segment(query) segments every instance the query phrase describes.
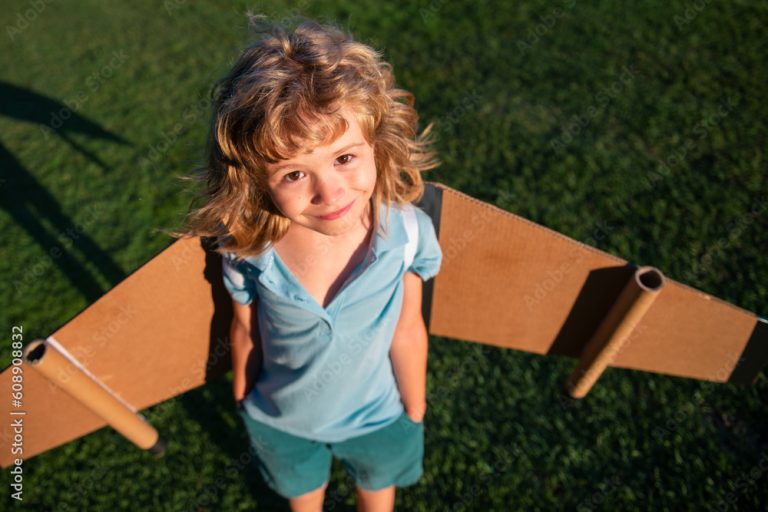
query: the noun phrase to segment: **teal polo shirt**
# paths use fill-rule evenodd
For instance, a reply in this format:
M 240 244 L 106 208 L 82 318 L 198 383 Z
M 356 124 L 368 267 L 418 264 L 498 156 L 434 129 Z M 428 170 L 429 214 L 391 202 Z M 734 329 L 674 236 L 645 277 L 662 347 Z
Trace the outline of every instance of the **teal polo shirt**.
M 256 300 L 258 325 L 264 358 L 262 368 L 253 388 L 242 402 L 246 412 L 256 420 L 294 435 L 323 442 L 338 442 L 368 433 L 394 422 L 404 412 L 389 356 L 389 350 L 403 301 L 403 278 L 406 271 L 415 272 L 425 281 L 438 274 L 442 255 L 431 219 L 420 209 L 411 205 L 390 205 L 388 228 L 384 232 L 386 209 L 383 203 L 380 208 L 380 226 L 386 237 L 376 233 L 369 253 L 348 278 L 327 307 L 323 309 L 292 274 L 271 246 L 258 256 L 238 259 L 228 252 L 223 259 L 223 282 L 235 301 L 246 305 Z M 412 263 L 406 270 L 404 253 L 408 237 L 404 224 L 402 208 L 414 208 L 418 226 L 418 243 Z

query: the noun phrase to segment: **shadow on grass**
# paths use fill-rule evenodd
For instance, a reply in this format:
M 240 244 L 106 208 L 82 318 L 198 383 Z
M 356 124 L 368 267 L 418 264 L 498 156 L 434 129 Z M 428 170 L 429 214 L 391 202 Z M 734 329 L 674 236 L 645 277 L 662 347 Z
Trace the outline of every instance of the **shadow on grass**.
M 256 510 L 281 511 L 290 511 L 288 501 L 270 488 L 265 482 L 258 470 L 257 463 L 249 446 L 249 440 L 246 429 L 235 409 L 229 384 L 224 378 L 218 378 L 206 384 L 204 388 L 182 395 L 179 400 L 189 417 L 201 425 L 215 443 L 218 451 L 226 455 L 228 462 L 226 466 L 219 469 L 220 474 L 227 475 L 234 471 L 238 472 L 258 506 Z M 327 490 L 323 510 L 343 512 L 352 511 L 356 509 L 345 504 L 348 494 L 345 490 L 347 486 L 341 487 L 337 485 L 338 479 L 341 472 L 338 461 L 334 460 L 331 482 Z M 222 502 L 227 485 L 210 486 L 201 497 L 199 505 L 211 505 Z M 225 418 L 233 415 L 237 424 L 234 430 Z
M 125 274 L 106 252 L 87 234 L 88 224 L 96 220 L 99 212 L 91 210 L 85 222 L 76 225 L 63 212 L 57 200 L 21 163 L 7 148 L 0 144 L 0 165 L 4 175 L 0 182 L 0 206 L 7 211 L 15 223 L 22 227 L 44 251 L 45 255 L 38 260 L 29 263 L 15 278 L 13 285 L 16 291 L 20 291 L 42 278 L 48 265 L 55 264 L 71 283 L 90 303 L 100 297 L 103 291 L 95 277 L 77 261 L 73 254 L 76 247 L 87 261 L 93 262 L 105 279 L 114 285 L 125 278 Z M 128 144 L 125 140 L 103 129 L 97 124 L 78 114 L 65 104 L 45 96 L 11 84 L 0 82 L 0 95 L 4 100 L 0 105 L 0 114 L 15 120 L 37 124 L 47 136 L 54 135 L 65 141 L 77 151 L 106 171 L 108 167 L 103 161 L 73 140 L 70 133 L 84 134 L 90 138 L 121 144 Z
M 229 384 L 225 379 L 219 378 L 210 382 L 202 389 L 182 395 L 179 400 L 190 418 L 199 423 L 215 442 L 217 449 L 226 456 L 229 461 L 226 467 L 221 468 L 219 472 L 225 476 L 234 470 L 241 475 L 259 510 L 289 510 L 287 501 L 268 487 L 259 473 L 252 452 L 249 447 L 249 440 L 245 428 L 236 412 Z M 226 485 L 210 488 L 206 494 L 212 494 L 205 500 L 210 504 L 219 503 L 222 499 Z M 235 416 L 237 426 L 234 430 L 225 418 L 231 415 Z

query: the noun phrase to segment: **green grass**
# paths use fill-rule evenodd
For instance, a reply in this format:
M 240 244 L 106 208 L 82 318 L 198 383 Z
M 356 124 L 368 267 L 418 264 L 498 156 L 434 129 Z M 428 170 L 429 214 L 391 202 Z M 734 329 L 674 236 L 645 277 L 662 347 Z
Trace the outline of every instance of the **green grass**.
M 278 19 L 294 13 L 335 21 L 386 53 L 402 86 L 415 92 L 423 123 L 436 120 L 442 166 L 429 177 L 628 260 L 658 267 L 670 277 L 765 316 L 768 227 L 768 180 L 765 157 L 768 111 L 765 100 L 768 7 L 752 2 L 561 2 L 324 2 L 259 3 L 260 9 Z M 155 2 L 105 3 L 100 2 L 42 3 L 41 11 L 21 0 L 0 11 L 0 80 L 58 102 L 37 106 L 38 117 L 23 117 L 31 108 L 3 102 L 0 130 L 3 158 L 0 263 L 0 328 L 23 324 L 29 339 L 50 333 L 171 242 L 156 229 L 178 224 L 190 200 L 176 178 L 201 162 L 208 119 L 207 90 L 226 71 L 249 38 L 245 22 L 246 3 Z M 575 362 L 433 338 L 430 351 L 425 475 L 418 485 L 398 492 L 398 510 L 764 510 L 768 505 L 768 387 L 764 371 L 754 387 L 719 385 L 610 368 L 586 399 L 576 404 L 561 403 L 557 393 Z M 169 440 L 168 454 L 157 462 L 108 428 L 25 462 L 25 508 L 36 510 L 274 510 L 284 506 L 239 459 L 248 441 L 231 404 L 228 380 L 222 379 L 145 412 Z M 352 505 L 354 493 L 340 466 L 335 463 L 328 502 L 336 511 Z M 66 102 L 80 118 L 64 123 L 66 139 L 41 129 Z M 20 186 L 6 176 L 6 165 L 23 171 L 29 177 Z M 7 28 L 18 24 L 25 15 L 29 25 L 11 38 Z M 9 364 L 10 345 L 0 345 L 3 365 Z M 65 255 L 50 260 L 46 255 L 59 246 Z

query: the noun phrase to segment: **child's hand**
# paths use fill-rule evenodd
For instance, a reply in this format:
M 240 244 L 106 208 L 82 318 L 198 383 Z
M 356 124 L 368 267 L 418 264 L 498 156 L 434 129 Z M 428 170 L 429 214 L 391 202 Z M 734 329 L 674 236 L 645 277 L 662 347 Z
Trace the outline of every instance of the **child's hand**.
M 426 403 L 422 406 L 418 407 L 406 407 L 405 413 L 410 417 L 414 422 L 419 423 L 423 421 L 425 415 L 426 409 Z

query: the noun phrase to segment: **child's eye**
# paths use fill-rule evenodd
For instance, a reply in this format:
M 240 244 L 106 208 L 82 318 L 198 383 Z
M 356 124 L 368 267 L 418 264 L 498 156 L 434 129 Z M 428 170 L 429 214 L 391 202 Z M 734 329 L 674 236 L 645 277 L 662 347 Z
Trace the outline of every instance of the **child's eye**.
M 350 163 L 354 158 L 354 156 L 350 154 L 346 154 L 337 158 L 337 162 L 338 162 L 343 165 Z
M 289 173 L 288 173 L 283 176 L 283 179 L 288 182 L 291 183 L 298 181 L 302 177 L 303 173 L 302 171 L 293 171 Z

